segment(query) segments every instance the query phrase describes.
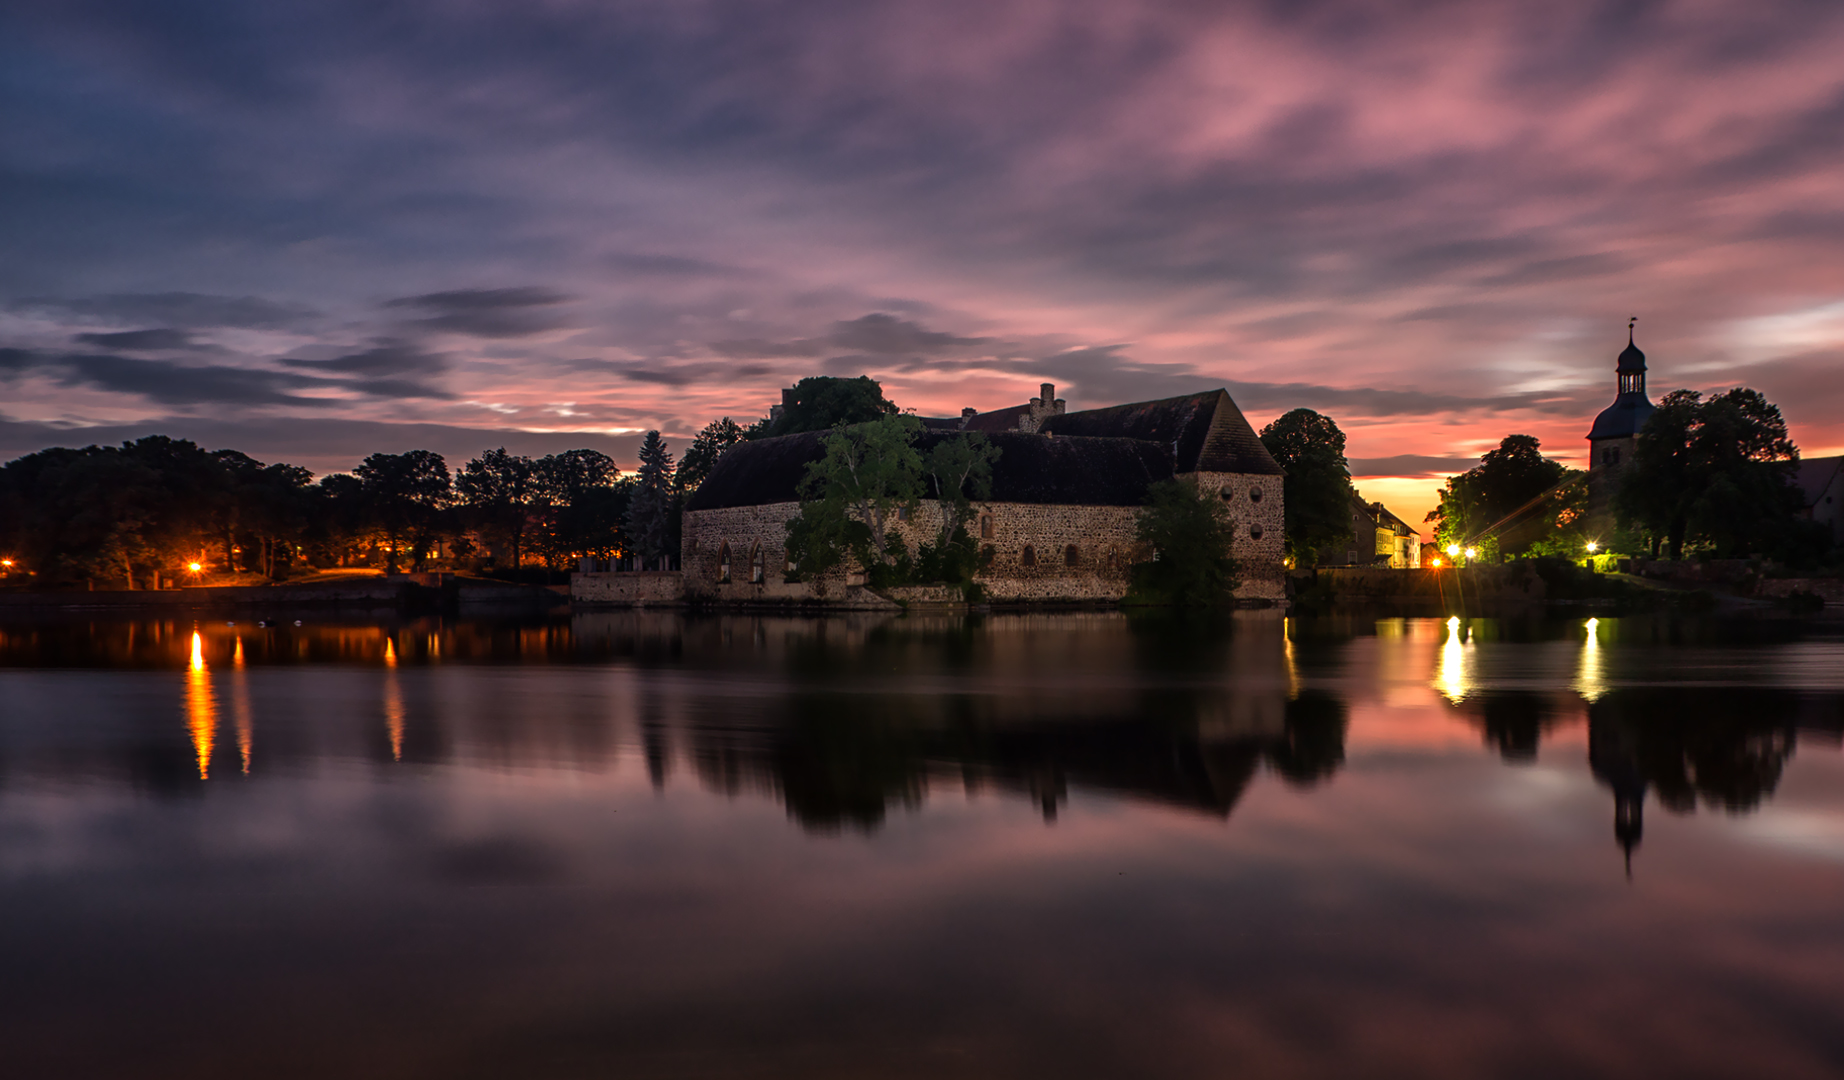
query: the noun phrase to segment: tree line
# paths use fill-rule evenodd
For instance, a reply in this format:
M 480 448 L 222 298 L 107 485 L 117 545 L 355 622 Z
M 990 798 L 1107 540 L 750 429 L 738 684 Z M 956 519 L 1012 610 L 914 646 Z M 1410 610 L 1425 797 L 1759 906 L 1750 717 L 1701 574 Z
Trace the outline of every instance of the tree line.
M 1678 560 L 1692 554 L 1724 558 L 1766 557 L 1789 565 L 1810 567 L 1837 557 L 1825 526 L 1806 517 L 1804 497 L 1794 481 L 1800 457 L 1779 409 L 1756 390 L 1737 388 L 1707 396 L 1679 389 L 1666 395 L 1639 433 L 1632 459 L 1618 473 L 1618 484 L 1607 493 L 1606 522 L 1591 519 L 1587 474 L 1543 457 L 1536 437 L 1510 434 L 1474 468 L 1447 481 L 1429 521 L 1435 523 L 1436 543 L 1475 546 L 1486 560 L 1547 555 L 1580 559 L 1593 543 L 1598 551 Z M 1589 530 L 1611 525 L 1604 536 Z
M 488 564 L 501 573 L 536 564 L 556 570 L 581 557 L 659 562 L 676 556 L 678 502 L 695 468 L 676 467 L 656 430 L 643 439 L 639 470 L 626 476 L 606 454 L 581 448 L 535 458 L 491 449 L 452 471 L 441 454 L 426 450 L 371 454 L 350 473 L 317 477 L 300 465 L 264 463 L 236 450 L 210 451 L 188 441 L 153 435 L 116 446 L 46 449 L 0 465 L 0 554 L 11 560 L 10 575 L 41 587 L 76 584 L 129 589 L 250 575 L 279 581 L 305 570 L 377 565 L 390 573 L 425 570 L 435 561 Z

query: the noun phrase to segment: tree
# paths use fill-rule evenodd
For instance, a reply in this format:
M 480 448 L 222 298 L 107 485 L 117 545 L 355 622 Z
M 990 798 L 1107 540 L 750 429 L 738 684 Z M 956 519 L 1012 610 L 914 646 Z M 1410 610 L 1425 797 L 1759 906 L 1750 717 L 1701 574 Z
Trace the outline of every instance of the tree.
M 644 561 L 664 560 L 677 552 L 678 534 L 678 502 L 674 482 L 673 459 L 657 430 L 647 431 L 641 448 L 637 482 L 629 499 L 625 523 L 628 545 Z
M 1779 410 L 1756 391 L 1738 387 L 1704 401 L 1698 391 L 1678 390 L 1666 395 L 1639 435 L 1633 458 L 1615 498 L 1616 515 L 1649 535 L 1655 555 L 1664 547 L 1673 559 L 1681 558 L 1688 544 L 1727 557 L 1774 552 L 1798 557 L 1802 548 L 1822 543 L 1798 517 L 1803 504 L 1791 481 L 1799 457 Z
M 709 424 L 695 437 L 678 464 L 676 478 L 678 490 L 685 497 L 692 495 L 709 475 L 717 459 L 726 448 L 744 440 L 745 431 L 726 416 Z
M 470 460 L 454 484 L 471 516 L 481 527 L 498 535 L 507 542 L 515 572 L 522 564 L 523 549 L 530 515 L 538 500 L 539 492 L 534 462 L 529 457 L 509 454 L 503 446 Z
M 800 514 L 789 526 L 789 552 L 800 575 L 818 574 L 841 564 L 847 555 L 855 557 L 867 572 L 894 564 L 896 554 L 906 554 L 897 540 L 894 552 L 890 527 L 899 508 L 916 506 L 923 494 L 923 461 L 914 444 L 922 423 L 913 416 L 891 414 L 870 422 L 839 427 L 823 441 L 824 458 L 809 464 L 799 488 L 802 498 Z
M 1259 439 L 1285 471 L 1283 484 L 1284 530 L 1287 551 L 1297 565 L 1315 565 L 1321 551 L 1341 545 L 1352 539 L 1351 512 L 1353 492 L 1348 465 L 1344 453 L 1347 438 L 1332 420 L 1310 409 L 1300 408 L 1286 413 L 1262 429 Z
M 1521 554 L 1548 535 L 1556 524 L 1556 513 L 1533 501 L 1553 491 L 1569 472 L 1562 464 L 1542 457 L 1539 440 L 1529 435 L 1507 435 L 1498 448 L 1482 456 L 1481 464 L 1464 474 L 1451 477 L 1441 491 L 1441 503 L 1426 519 L 1436 523 L 1436 543 L 1444 545 L 1452 543 L 1486 547 L 1490 553 Z
M 387 539 L 387 573 L 398 573 L 398 557 L 408 539 L 416 569 L 422 569 L 442 509 L 446 506 L 452 491 L 451 477 L 442 455 L 426 450 L 414 450 L 399 454 L 376 453 L 367 457 L 353 472 L 361 484 L 369 511 Z
M 539 499 L 544 509 L 544 550 L 551 565 L 575 555 L 606 555 L 620 548 L 622 519 L 626 505 L 619 482 L 621 472 L 610 457 L 594 450 L 578 449 L 543 457 L 534 464 Z
M 880 384 L 868 377 L 844 378 L 819 376 L 801 379 L 793 388 L 785 401 L 782 414 L 774 420 L 765 419 L 752 426 L 745 435 L 750 439 L 814 431 L 825 431 L 838 426 L 865 423 L 898 413 L 898 407 L 883 397 Z
M 924 461 L 924 469 L 933 486 L 940 510 L 940 521 L 935 548 L 937 552 L 945 552 L 957 542 L 957 537 L 967 537 L 966 525 L 973 517 L 972 500 L 990 498 L 992 479 L 992 466 L 1003 453 L 982 433 L 971 433 L 939 439 L 929 450 Z
M 1230 553 L 1235 528 L 1226 506 L 1189 482 L 1175 479 L 1158 482 L 1148 489 L 1146 505 L 1136 524 L 1136 536 L 1153 547 L 1154 559 L 1133 566 L 1134 592 L 1145 599 L 1183 606 L 1213 606 L 1228 601 L 1238 583 L 1238 565 Z

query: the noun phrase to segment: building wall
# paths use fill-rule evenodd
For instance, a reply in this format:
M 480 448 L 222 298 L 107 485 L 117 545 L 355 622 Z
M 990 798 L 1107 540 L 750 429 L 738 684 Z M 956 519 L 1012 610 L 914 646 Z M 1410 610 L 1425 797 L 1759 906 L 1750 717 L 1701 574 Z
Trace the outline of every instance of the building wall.
M 1119 600 L 1126 594 L 1132 563 L 1146 556 L 1134 535 L 1140 507 L 1054 505 L 978 502 L 968 529 L 991 560 L 975 577 L 991 599 L 1003 601 Z M 682 563 L 687 596 L 706 600 L 742 603 L 844 602 L 863 576 L 840 569 L 803 582 L 786 582 L 786 524 L 800 512 L 796 502 L 686 512 L 683 523 Z M 1196 473 L 1195 480 L 1229 504 L 1236 527 L 1234 554 L 1241 563 L 1243 583 L 1236 594 L 1240 599 L 1284 599 L 1281 477 Z M 937 535 L 940 520 L 938 504 L 926 500 L 910 520 L 892 523 L 912 551 Z M 753 556 L 761 551 L 762 581 L 753 581 Z M 730 575 L 724 581 L 722 553 L 728 545 Z M 1262 489 L 1259 500 L 1249 497 L 1255 488 Z
M 1812 519 L 1828 526 L 1834 544 L 1844 545 L 1844 468 L 1833 474 L 1829 487 L 1817 497 L 1815 504 L 1810 509 Z
M 1613 499 L 1627 468 L 1631 465 L 1637 444 L 1637 436 L 1591 441 L 1588 481 L 1589 496 L 1586 516 L 1590 535 L 1609 536 L 1613 530 Z

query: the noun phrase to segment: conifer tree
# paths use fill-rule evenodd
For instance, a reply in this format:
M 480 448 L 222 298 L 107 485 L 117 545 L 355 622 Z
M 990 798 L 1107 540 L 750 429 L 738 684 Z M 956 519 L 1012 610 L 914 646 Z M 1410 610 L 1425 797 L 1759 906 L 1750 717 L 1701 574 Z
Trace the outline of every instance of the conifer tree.
M 673 458 L 657 430 L 647 431 L 640 452 L 640 463 L 627 514 L 626 529 L 629 546 L 646 562 L 660 561 L 677 552 L 678 534 L 678 498 L 674 479 Z

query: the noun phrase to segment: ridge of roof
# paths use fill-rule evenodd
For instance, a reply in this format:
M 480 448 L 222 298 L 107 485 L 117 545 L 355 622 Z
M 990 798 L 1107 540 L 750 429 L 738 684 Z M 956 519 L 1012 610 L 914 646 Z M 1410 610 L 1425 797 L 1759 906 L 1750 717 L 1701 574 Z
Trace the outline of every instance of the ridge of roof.
M 1225 388 L 1193 394 L 1064 414 L 1047 418 L 1039 429 L 1048 434 L 1075 437 L 1124 437 L 1150 441 L 1173 448 L 1176 473 L 1216 472 L 1282 476 L 1285 472 L 1268 452 Z

